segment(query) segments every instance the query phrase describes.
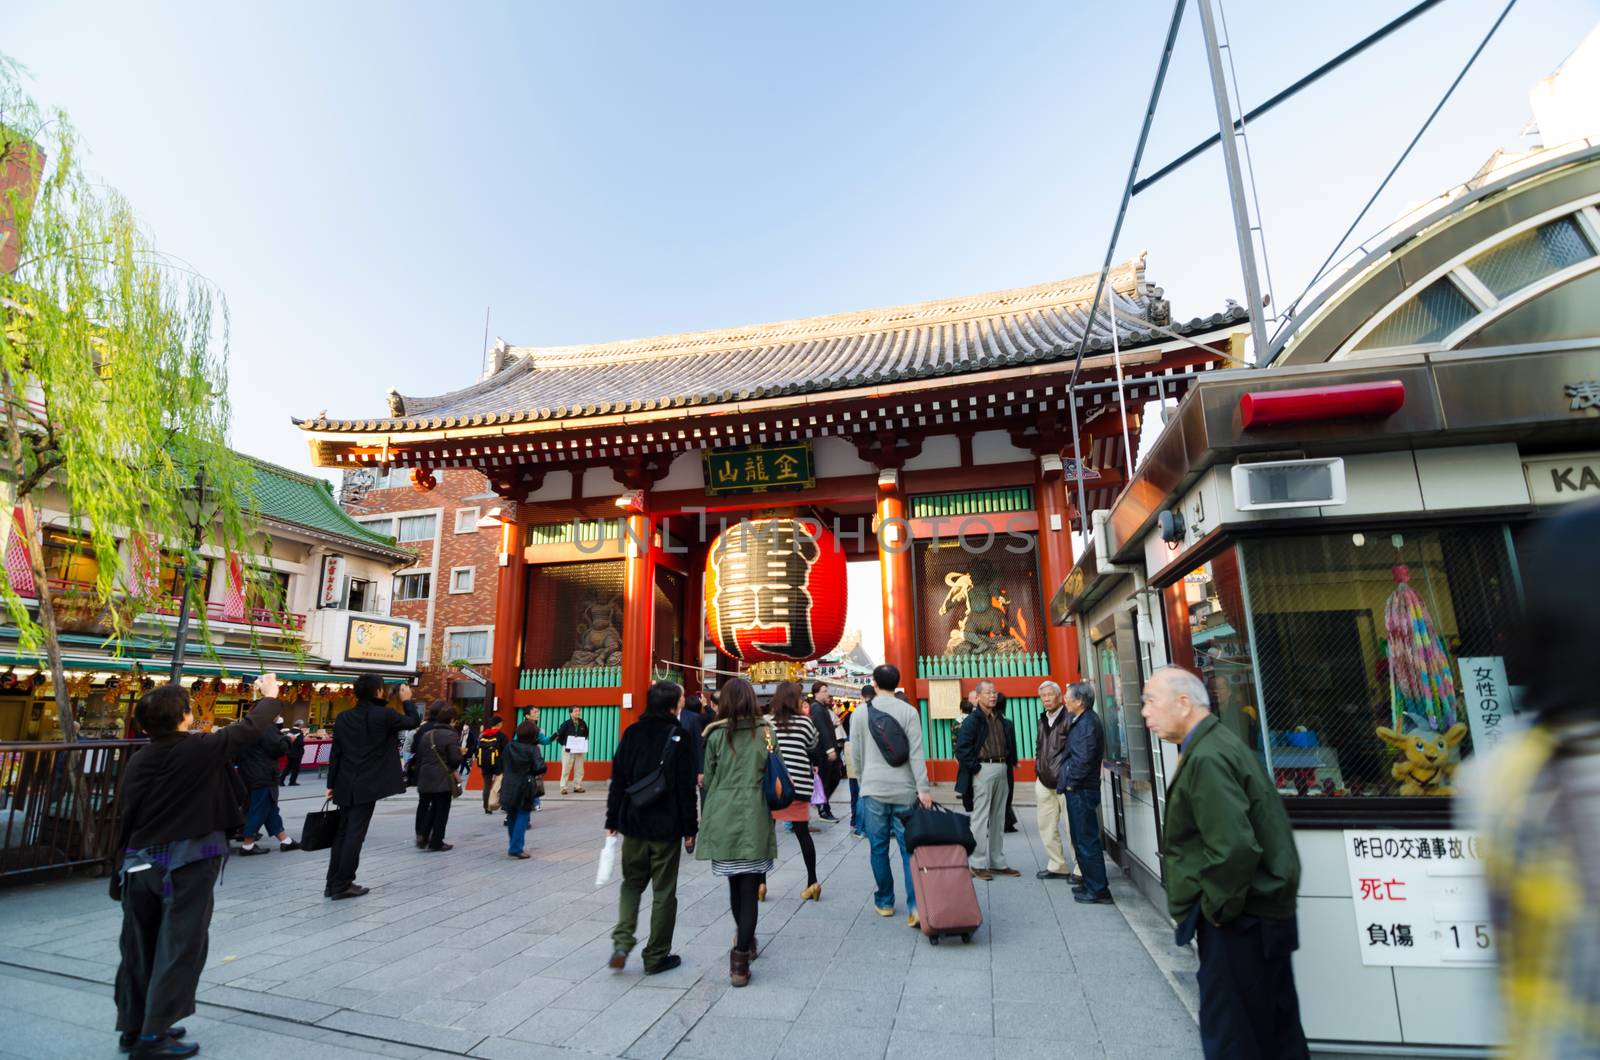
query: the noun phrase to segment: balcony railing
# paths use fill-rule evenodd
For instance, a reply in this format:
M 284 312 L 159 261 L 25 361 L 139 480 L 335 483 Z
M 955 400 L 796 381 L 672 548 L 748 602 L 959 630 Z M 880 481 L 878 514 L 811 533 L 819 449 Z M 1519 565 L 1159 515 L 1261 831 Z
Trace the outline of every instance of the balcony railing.
M 231 616 L 225 615 L 226 605 L 217 601 L 206 601 L 206 617 L 209 622 L 230 622 L 252 626 L 286 630 L 292 632 L 303 632 L 307 619 L 303 613 L 275 611 L 267 608 L 245 607 L 240 615 Z M 51 577 L 49 583 L 53 592 L 59 597 L 66 599 L 93 597 L 97 590 L 95 584 Z M 154 602 L 149 608 L 152 613 L 173 617 L 178 614 L 180 605 L 176 596 Z M 33 599 L 37 594 L 22 594 L 26 598 Z

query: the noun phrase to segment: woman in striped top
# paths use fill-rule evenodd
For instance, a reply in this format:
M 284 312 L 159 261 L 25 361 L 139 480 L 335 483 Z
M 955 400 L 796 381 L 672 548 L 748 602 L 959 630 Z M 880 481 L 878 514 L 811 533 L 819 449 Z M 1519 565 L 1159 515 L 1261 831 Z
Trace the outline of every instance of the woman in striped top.
M 813 756 L 820 737 L 805 711 L 801 686 L 795 682 L 783 682 L 778 685 L 769 705 L 772 721 L 776 729 L 778 749 L 795 788 L 795 798 L 788 808 L 771 812 L 773 820 L 791 822 L 806 867 L 808 883 L 801 893 L 802 900 L 820 900 L 821 888 L 817 879 L 815 846 L 810 833 L 810 802 L 813 792 Z

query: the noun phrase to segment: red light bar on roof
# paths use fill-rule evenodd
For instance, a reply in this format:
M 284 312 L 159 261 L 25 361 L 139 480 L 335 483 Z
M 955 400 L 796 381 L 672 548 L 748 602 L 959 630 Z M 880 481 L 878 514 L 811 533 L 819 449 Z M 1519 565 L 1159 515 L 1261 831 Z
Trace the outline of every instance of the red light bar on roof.
M 1406 388 L 1401 380 L 1383 380 L 1350 384 L 1245 393 L 1238 399 L 1242 428 L 1272 427 L 1344 419 L 1384 418 L 1394 414 L 1404 405 Z

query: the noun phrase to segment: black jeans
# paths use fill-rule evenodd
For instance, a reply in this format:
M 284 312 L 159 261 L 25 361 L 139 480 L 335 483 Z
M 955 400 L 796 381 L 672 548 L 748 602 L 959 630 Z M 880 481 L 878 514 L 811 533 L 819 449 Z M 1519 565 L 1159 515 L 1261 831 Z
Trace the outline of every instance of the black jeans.
M 1101 795 L 1099 789 L 1069 791 L 1065 793 L 1069 831 L 1076 859 L 1088 896 L 1098 898 L 1109 893 L 1107 877 L 1104 862 L 1099 814 Z
M 1198 925 L 1199 954 L 1200 1030 L 1205 1057 L 1215 1060 L 1304 1060 L 1309 1054 L 1300 1019 L 1291 956 L 1298 945 L 1297 921 L 1242 915 L 1224 925 L 1215 927 L 1201 915 Z
M 223 863 L 220 857 L 184 865 L 172 873 L 172 895 L 163 895 L 164 873 L 158 866 L 128 875 L 123 885 L 123 923 L 120 943 L 121 959 L 116 978 L 117 1030 L 122 1033 L 160 1035 L 194 1012 L 198 980 L 207 959 L 209 927 L 213 913 L 214 887 Z
M 755 947 L 755 936 L 759 906 L 758 889 L 762 878 L 760 874 L 748 873 L 728 877 L 730 904 L 736 927 L 735 950 L 752 951 Z
M 452 796 L 450 790 L 438 793 L 428 794 L 419 794 L 418 823 L 418 836 L 423 838 L 430 849 L 436 850 L 441 849 L 451 808 Z
M 341 808 L 333 844 L 330 850 L 330 861 L 326 879 L 327 889 L 336 894 L 350 886 L 354 882 L 359 865 L 360 855 L 376 804 L 369 802 Z
M 303 751 L 297 752 L 291 747 L 286 767 L 279 779 L 279 785 L 297 785 L 302 766 Z

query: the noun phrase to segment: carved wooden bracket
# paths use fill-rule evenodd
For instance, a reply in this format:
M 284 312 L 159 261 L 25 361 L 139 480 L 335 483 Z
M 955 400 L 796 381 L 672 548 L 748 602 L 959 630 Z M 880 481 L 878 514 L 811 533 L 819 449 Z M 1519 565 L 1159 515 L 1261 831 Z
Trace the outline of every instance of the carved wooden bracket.
M 924 443 L 921 436 L 906 437 L 889 433 L 872 435 L 857 435 L 852 441 L 861 459 L 872 464 L 877 470 L 902 469 L 907 461 L 920 455 Z
M 517 468 L 498 470 L 490 476 L 490 485 L 496 494 L 508 501 L 519 504 L 525 502 L 529 495 L 541 488 L 548 472 L 547 468 L 539 466 L 527 468 Z
M 628 489 L 649 490 L 666 476 L 670 468 L 673 454 L 657 454 L 655 455 L 638 455 L 625 458 L 613 466 L 614 476 Z

